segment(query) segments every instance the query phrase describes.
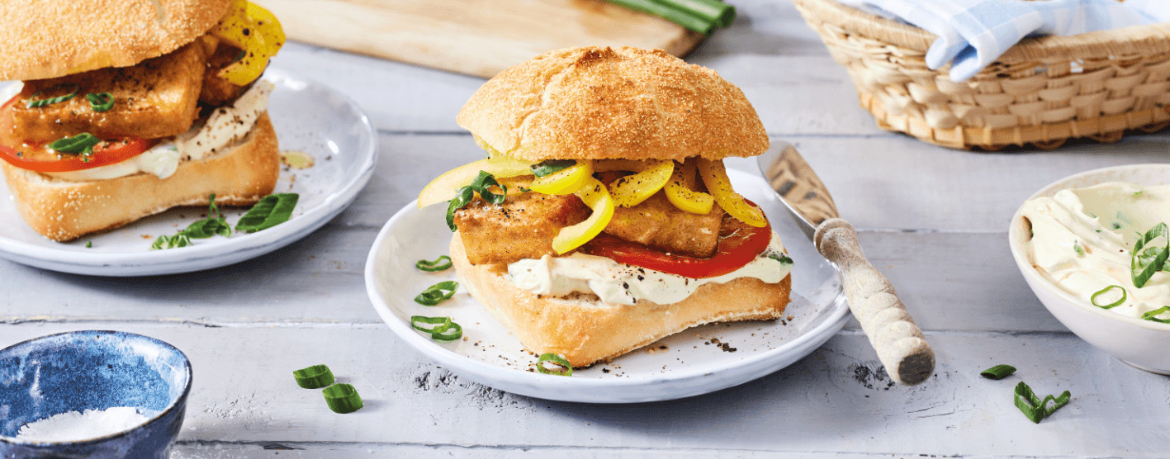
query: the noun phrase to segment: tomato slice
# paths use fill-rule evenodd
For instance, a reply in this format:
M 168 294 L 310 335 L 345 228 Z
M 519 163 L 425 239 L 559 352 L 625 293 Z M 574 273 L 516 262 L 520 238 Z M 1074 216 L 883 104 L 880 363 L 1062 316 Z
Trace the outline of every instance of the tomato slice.
M 692 278 L 701 278 L 714 277 L 732 272 L 742 267 L 754 259 L 767 248 L 771 238 L 770 224 L 760 228 L 750 226 L 725 213 L 720 229 L 720 241 L 716 252 L 710 259 L 668 254 L 637 243 L 628 241 L 606 234 L 600 235 L 581 248 L 585 253 L 610 258 L 618 262 Z
M 94 168 L 117 163 L 134 157 L 153 147 L 158 141 L 130 137 L 124 139 L 104 140 L 93 147 L 93 152 L 87 160 L 80 155 L 60 154 L 41 144 L 26 143 L 16 149 L 0 142 L 0 158 L 17 167 L 40 172 L 67 172 Z M 0 117 L 6 121 L 10 120 L 9 107 L 16 99 L 16 96 L 0 107 Z M 10 124 L 0 121 L 0 130 L 7 132 L 11 129 Z M 8 144 L 15 141 L 5 138 Z

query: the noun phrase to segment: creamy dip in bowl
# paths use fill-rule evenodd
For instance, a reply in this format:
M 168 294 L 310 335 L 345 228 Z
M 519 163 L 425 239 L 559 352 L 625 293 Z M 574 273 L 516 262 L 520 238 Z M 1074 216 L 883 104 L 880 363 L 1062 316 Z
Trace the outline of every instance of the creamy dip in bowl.
M 1045 187 L 1028 199 L 1013 216 L 1009 230 L 1009 244 L 1015 261 L 1028 284 L 1047 309 L 1070 330 L 1089 343 L 1138 368 L 1159 373 L 1170 374 L 1170 325 L 1141 318 L 1170 319 L 1170 313 L 1156 313 L 1163 306 L 1170 305 L 1170 272 L 1156 272 L 1139 288 L 1135 286 L 1131 274 L 1131 252 L 1136 242 L 1151 228 L 1162 222 L 1170 224 L 1170 164 L 1144 164 L 1099 169 L 1067 177 Z M 1148 246 L 1165 247 L 1165 241 L 1159 239 Z

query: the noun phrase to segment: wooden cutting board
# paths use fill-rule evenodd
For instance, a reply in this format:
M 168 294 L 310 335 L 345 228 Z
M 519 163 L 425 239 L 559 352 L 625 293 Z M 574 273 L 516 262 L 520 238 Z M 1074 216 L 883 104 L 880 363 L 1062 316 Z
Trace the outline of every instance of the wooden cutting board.
M 252 0 L 271 10 L 280 20 L 289 39 L 327 47 L 487 78 L 513 65 L 554 49 L 590 45 L 621 45 L 662 49 L 681 57 L 693 49 L 706 37 L 667 21 L 599 0 Z

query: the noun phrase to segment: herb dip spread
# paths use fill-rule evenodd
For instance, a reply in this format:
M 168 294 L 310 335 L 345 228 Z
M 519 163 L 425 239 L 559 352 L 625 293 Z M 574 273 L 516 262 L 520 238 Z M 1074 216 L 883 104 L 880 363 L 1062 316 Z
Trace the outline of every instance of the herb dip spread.
M 1131 183 L 1109 182 L 1085 188 L 1058 191 L 1054 196 L 1036 198 L 1025 203 L 1021 213 L 1031 224 L 1032 237 L 1024 245 L 1026 255 L 1036 270 L 1060 289 L 1097 306 L 1107 306 L 1121 299 L 1121 292 L 1116 287 L 1107 292 L 1101 292 L 1111 286 L 1121 286 L 1126 292 L 1124 301 L 1108 310 L 1124 315 L 1137 318 L 1148 312 L 1170 304 L 1170 272 L 1156 271 L 1140 289 L 1136 287 L 1131 276 L 1131 254 L 1136 242 L 1150 229 L 1164 222 L 1170 223 L 1170 185 L 1143 187 Z M 1170 313 L 1157 315 L 1161 319 L 1170 318 Z

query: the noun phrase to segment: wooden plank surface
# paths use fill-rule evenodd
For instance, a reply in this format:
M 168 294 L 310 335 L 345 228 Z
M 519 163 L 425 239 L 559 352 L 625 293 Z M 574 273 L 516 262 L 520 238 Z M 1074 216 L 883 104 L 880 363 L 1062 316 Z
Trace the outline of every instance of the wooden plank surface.
M 1170 443 L 1170 380 L 1126 367 L 1067 332 L 1034 297 L 1015 268 L 1006 245 L 1006 222 L 1023 199 L 1050 181 L 1070 173 L 1117 164 L 1164 161 L 1170 144 L 1168 134 L 1131 137 L 1117 144 L 1078 143 L 1053 153 L 983 154 L 947 150 L 879 130 L 858 106 L 851 82 L 786 0 L 737 2 L 740 18 L 732 28 L 716 33 L 688 59 L 709 66 L 745 90 L 773 138 L 794 142 L 832 191 L 842 215 L 856 224 L 869 259 L 890 278 L 939 355 L 938 377 L 917 388 L 891 387 L 881 379 L 875 356 L 854 323 L 802 362 L 739 387 L 678 401 L 624 406 L 554 403 L 510 395 L 460 380 L 398 341 L 377 318 L 366 297 L 361 272 L 368 249 L 381 225 L 431 178 L 454 164 L 480 158 L 475 142 L 453 122 L 460 106 L 484 80 L 290 42 L 272 64 L 326 83 L 359 101 L 379 130 L 379 166 L 369 186 L 348 210 L 313 236 L 263 258 L 209 272 L 139 279 L 103 279 L 52 273 L 0 260 L 0 347 L 31 337 L 72 329 L 109 328 L 149 334 L 176 344 L 193 358 L 197 377 L 186 422 L 173 458 L 537 457 L 794 457 L 856 459 L 928 457 L 1011 458 L 1165 457 Z M 324 410 L 316 392 L 294 388 L 288 372 L 323 361 L 360 389 L 370 405 L 356 415 L 338 416 Z M 1021 378 L 1043 393 L 1071 390 L 1073 402 L 1042 424 L 1032 424 L 1011 406 L 1011 387 Z M 999 362 L 1020 367 L 1017 378 L 997 382 L 981 379 L 977 372 Z M 730 167 L 752 171 L 751 160 L 739 160 Z
M 481 77 L 490 77 L 511 66 L 552 50 L 589 45 L 658 48 L 679 56 L 687 54 L 706 37 L 660 18 L 637 12 L 600 0 L 256 0 L 279 17 L 289 39 L 307 43 Z

